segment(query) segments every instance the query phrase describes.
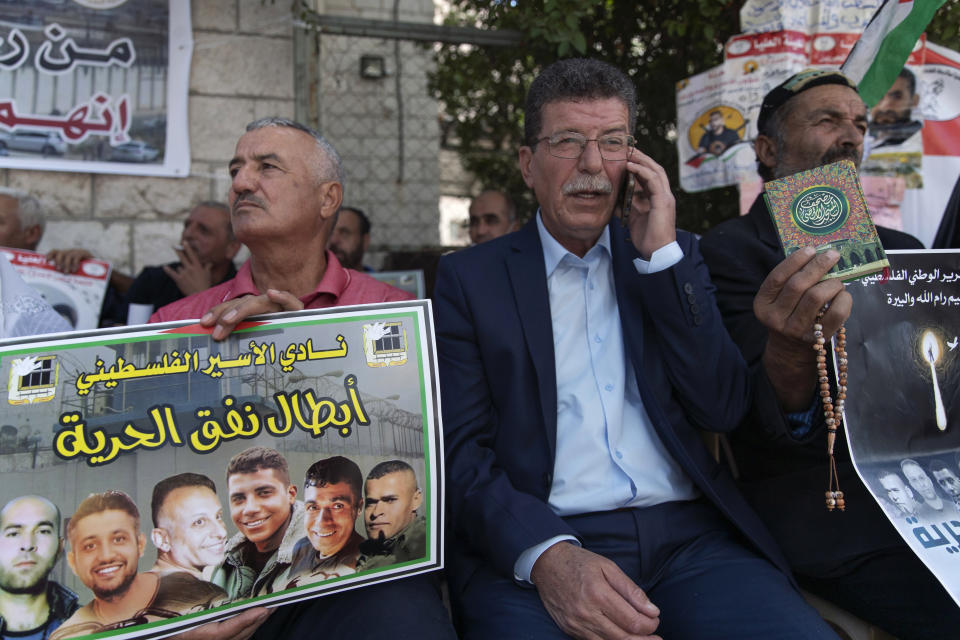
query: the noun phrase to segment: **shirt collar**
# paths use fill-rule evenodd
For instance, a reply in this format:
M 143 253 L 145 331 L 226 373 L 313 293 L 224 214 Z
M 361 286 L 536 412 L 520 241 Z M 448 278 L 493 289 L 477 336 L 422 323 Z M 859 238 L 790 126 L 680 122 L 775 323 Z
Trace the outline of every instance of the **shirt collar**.
M 570 255 L 579 260 L 579 258 L 567 250 L 552 236 L 543 223 L 541 211 L 538 209 L 536 220 L 539 235 L 544 254 L 544 259 L 547 278 L 549 278 L 561 261 L 566 255 Z M 598 246 L 602 247 L 608 255 L 612 255 L 610 248 L 610 235 L 609 226 L 605 226 L 600 236 L 591 251 Z
M 252 279 L 251 264 L 251 260 L 247 259 L 243 264 L 232 282 L 230 287 L 223 295 L 221 302 L 249 294 L 254 295 L 260 295 Z
M 330 250 L 326 250 L 326 257 L 327 264 L 324 274 L 315 290 L 314 295 L 324 294 L 324 293 L 332 295 L 336 301 L 350 284 L 351 276 L 350 271 L 344 268 L 334 254 Z
M 309 304 L 312 300 L 321 295 L 326 294 L 333 296 L 335 302 L 346 289 L 351 280 L 350 271 L 344 268 L 336 257 L 331 251 L 327 250 L 326 255 L 327 264 L 322 278 L 313 292 L 300 298 L 305 304 Z M 241 267 L 236 276 L 231 287 L 225 294 L 221 302 L 245 295 L 261 295 L 252 278 L 251 261 L 247 260 Z

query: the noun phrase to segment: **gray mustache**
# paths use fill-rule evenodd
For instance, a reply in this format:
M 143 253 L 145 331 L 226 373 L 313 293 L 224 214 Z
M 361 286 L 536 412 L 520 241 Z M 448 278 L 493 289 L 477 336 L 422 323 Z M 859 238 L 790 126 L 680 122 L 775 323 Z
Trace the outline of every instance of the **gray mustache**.
M 857 150 L 851 147 L 833 147 L 826 152 L 821 159 L 822 164 L 827 164 L 841 160 L 847 159 L 855 163 L 853 164 L 859 165 L 860 159 L 860 155 Z
M 606 176 L 599 174 L 595 175 L 589 174 L 585 174 L 577 177 L 573 180 L 563 185 L 562 192 L 565 196 L 581 192 L 592 192 L 604 194 L 608 194 L 612 192 L 612 185 Z
M 245 204 L 252 204 L 265 209 L 265 202 L 258 197 L 251 194 L 247 194 L 242 196 L 235 201 L 232 208 L 232 212 L 234 212 L 241 206 Z

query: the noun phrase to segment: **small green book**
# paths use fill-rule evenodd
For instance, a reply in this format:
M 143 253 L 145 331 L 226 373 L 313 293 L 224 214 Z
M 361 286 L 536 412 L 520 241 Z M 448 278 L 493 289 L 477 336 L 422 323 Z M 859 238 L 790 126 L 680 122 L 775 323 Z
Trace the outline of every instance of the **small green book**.
M 803 247 L 812 246 L 820 253 L 832 248 L 841 254 L 841 258 L 824 278 L 839 278 L 847 282 L 890 267 L 867 208 L 855 165 L 848 159 L 766 182 L 764 196 L 786 256 Z

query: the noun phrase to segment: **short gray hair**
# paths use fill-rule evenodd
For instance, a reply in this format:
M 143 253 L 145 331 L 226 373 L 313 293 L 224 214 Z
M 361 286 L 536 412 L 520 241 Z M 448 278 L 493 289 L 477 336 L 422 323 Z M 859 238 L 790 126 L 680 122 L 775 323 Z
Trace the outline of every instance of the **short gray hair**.
M 42 230 L 45 226 L 45 216 L 39 200 L 24 190 L 6 187 L 0 187 L 0 196 L 6 196 L 12 198 L 18 202 L 18 213 L 21 229 L 24 230 L 33 226 L 39 226 Z
M 316 142 L 320 158 L 319 165 L 316 169 L 317 178 L 318 182 L 326 181 L 334 179 L 343 186 L 345 181 L 341 158 L 333 146 L 317 131 L 305 125 L 290 119 L 276 116 L 272 116 L 258 119 L 249 123 L 246 127 L 247 132 L 267 127 L 285 127 L 301 131 L 311 136 Z
M 636 89 L 632 81 L 621 71 L 608 63 L 592 59 L 577 58 L 558 61 L 543 69 L 531 85 L 526 98 L 524 130 L 525 145 L 534 147 L 542 127 L 543 109 L 548 104 L 563 101 L 572 101 L 576 102 L 614 98 L 623 102 L 628 111 L 628 133 L 632 135 L 635 127 L 637 114 Z

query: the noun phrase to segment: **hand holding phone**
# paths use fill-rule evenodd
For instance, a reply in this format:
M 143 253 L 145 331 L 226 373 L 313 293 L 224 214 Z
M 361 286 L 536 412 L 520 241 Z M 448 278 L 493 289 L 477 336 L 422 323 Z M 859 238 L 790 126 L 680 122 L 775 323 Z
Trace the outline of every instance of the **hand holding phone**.
M 642 258 L 649 260 L 654 251 L 676 240 L 675 219 L 676 221 L 675 202 L 665 170 L 649 156 L 635 147 L 630 149 L 627 161 L 626 175 L 622 195 L 622 219 L 629 228 L 630 238 Z

